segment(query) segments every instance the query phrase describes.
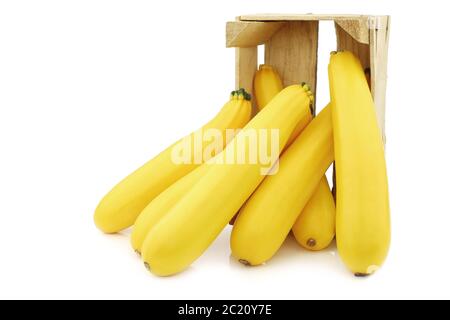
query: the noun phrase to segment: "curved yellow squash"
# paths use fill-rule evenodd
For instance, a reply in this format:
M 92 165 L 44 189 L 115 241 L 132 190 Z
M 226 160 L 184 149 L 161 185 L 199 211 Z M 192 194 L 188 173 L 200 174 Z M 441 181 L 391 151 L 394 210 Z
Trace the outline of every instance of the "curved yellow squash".
M 209 167 L 209 164 L 204 164 L 199 167 L 185 176 L 183 177 L 168 188 L 159 195 L 144 209 L 135 222 L 131 236 L 131 243 L 134 250 L 140 254 L 142 245 L 148 233 L 167 213 L 194 185 L 205 175 Z
M 150 230 L 142 247 L 142 257 L 146 266 L 155 274 L 161 276 L 167 276 L 175 274 L 185 269 L 203 253 L 216 238 L 234 215 L 253 192 L 264 178 L 261 170 L 264 166 L 261 162 L 229 163 L 222 163 L 225 155 L 229 155 L 234 150 L 249 152 L 252 145 L 246 137 L 253 132 L 270 129 L 279 130 L 279 150 L 283 148 L 296 125 L 304 118 L 305 127 L 311 118 L 310 106 L 311 102 L 305 89 L 300 86 L 292 86 L 285 89 L 276 96 L 265 109 L 252 119 L 249 123 L 211 163 L 207 173 L 176 205 L 172 207 L 156 226 Z
M 224 138 L 226 129 L 239 129 L 246 125 L 250 119 L 251 113 L 251 106 L 249 102 L 244 99 L 239 99 L 238 95 L 243 96 L 245 92 L 241 90 L 236 93 L 234 91 L 230 101 L 226 103 L 216 117 L 209 122 L 202 128 L 174 144 L 124 179 L 117 185 L 102 199 L 97 208 L 94 215 L 94 220 L 97 227 L 105 233 L 116 233 L 133 225 L 136 219 L 141 212 L 152 200 L 176 181 L 190 172 L 200 165 L 192 160 L 197 159 L 202 159 L 204 150 L 210 145 L 204 142 L 202 147 L 191 155 L 191 162 L 184 164 L 176 164 L 172 159 L 172 154 L 175 147 L 182 141 L 193 141 L 202 132 L 209 129 L 219 129 Z
M 254 81 L 254 93 L 258 109 L 261 110 L 265 108 L 269 103 L 279 92 L 283 90 L 283 86 L 282 81 L 279 75 L 274 68 L 268 65 L 259 65 L 259 68 L 255 74 Z
M 308 250 L 315 251 L 319 251 L 328 247 L 335 237 L 335 225 L 336 215 L 334 199 L 332 194 L 326 177 L 324 176 L 321 180 L 311 199 L 308 202 L 292 228 L 292 231 L 297 242 L 303 247 Z
M 299 244 L 309 250 L 318 251 L 328 247 L 335 235 L 335 207 L 334 200 L 325 176 L 324 176 L 315 192 L 298 219 L 292 230 L 296 239 Z M 254 93 L 256 98 L 258 109 L 262 110 L 278 92 L 282 90 L 282 82 L 280 77 L 274 68 L 268 65 L 260 65 L 259 70 L 256 72 L 254 80 Z M 294 131 L 285 147 L 288 148 L 295 140 L 301 132 L 302 127 L 298 126 Z M 237 216 L 229 223 L 233 225 Z
M 278 250 L 289 233 L 297 218 L 315 191 L 321 179 L 334 159 L 331 117 L 331 107 L 327 106 L 306 128 L 289 148 L 281 155 L 279 172 L 275 175 L 267 177 L 242 208 L 234 225 L 231 238 L 231 247 L 233 256 L 243 263 L 250 265 L 259 265 L 269 260 Z
M 181 198 L 205 175 L 209 167 L 208 163 L 205 163 L 177 181 L 155 198 L 141 213 L 135 222 L 131 236 L 131 244 L 134 250 L 140 255 L 142 245 L 148 233 Z M 249 113 L 251 108 L 250 102 L 245 102 L 249 105 L 245 106 Z
M 259 70 L 255 73 L 254 82 L 254 92 L 256 99 L 256 103 L 259 110 L 262 110 L 283 88 L 282 80 L 276 70 L 272 66 L 266 65 L 260 65 Z M 293 132 L 291 136 L 286 145 L 286 148 L 290 146 L 295 140 L 301 132 L 304 127 L 302 123 L 299 123 Z M 310 99 L 314 101 L 314 97 L 308 87 L 308 91 L 310 95 Z
M 360 62 L 351 52 L 340 52 L 331 55 L 329 67 L 330 88 L 333 105 L 332 113 L 334 132 L 336 167 L 337 196 L 336 215 L 336 233 L 337 245 L 340 256 L 351 271 L 358 276 L 370 275 L 380 267 L 387 256 L 390 242 L 390 219 L 387 174 L 382 137 L 377 121 L 373 100 Z

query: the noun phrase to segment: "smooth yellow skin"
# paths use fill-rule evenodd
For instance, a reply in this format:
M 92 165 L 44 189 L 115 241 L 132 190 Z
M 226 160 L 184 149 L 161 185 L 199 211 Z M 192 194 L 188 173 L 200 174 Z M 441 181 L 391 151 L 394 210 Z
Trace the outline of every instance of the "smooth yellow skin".
M 283 90 L 283 86 L 282 81 L 279 75 L 275 69 L 271 66 L 263 64 L 259 66 L 259 68 L 255 74 L 254 81 L 254 93 L 258 110 L 264 109 L 267 105 L 277 94 Z M 291 136 L 286 145 L 287 148 L 292 144 L 301 132 L 304 127 L 304 123 L 299 123 L 294 130 Z M 311 92 L 311 98 L 313 98 Z
M 305 90 L 300 86 L 292 86 L 285 89 L 271 101 L 267 107 L 252 119 L 249 123 L 233 140 L 220 155 L 213 160 L 206 174 L 160 221 L 148 234 L 142 247 L 142 257 L 145 264 L 155 275 L 166 276 L 175 274 L 184 270 L 204 252 L 216 238 L 234 215 L 253 192 L 264 178 L 260 171 L 263 166 L 259 163 L 233 164 L 220 164 L 220 158 L 231 148 L 236 148 L 237 144 L 243 141 L 247 141 L 245 150 L 249 149 L 248 139 L 244 138 L 249 130 L 260 129 L 280 129 L 280 148 L 283 148 L 297 123 L 303 118 L 310 118 L 310 100 Z
M 102 199 L 97 208 L 94 215 L 94 220 L 97 227 L 105 233 L 116 233 L 128 228 L 133 225 L 136 219 L 145 207 L 157 196 L 175 182 L 199 166 L 192 161 L 192 164 L 175 164 L 172 160 L 172 148 L 180 141 L 178 141 L 124 179 L 117 185 Z M 239 129 L 246 125 L 250 118 L 250 114 L 251 110 L 248 103 L 244 103 L 244 99 L 237 99 L 233 96 L 223 107 L 217 115 L 200 130 L 205 130 L 214 128 L 222 131 L 225 136 L 225 129 Z M 204 142 L 202 153 L 208 144 Z M 189 137 L 193 137 L 196 133 L 192 133 Z M 195 155 L 191 155 L 194 160 Z
M 255 74 L 254 79 L 254 94 L 256 99 L 256 103 L 259 110 L 264 109 L 269 103 L 277 94 L 283 90 L 283 86 L 282 81 L 279 75 L 274 68 L 268 65 L 259 65 L 259 68 Z
M 308 202 L 292 228 L 292 231 L 297 242 L 304 248 L 311 251 L 319 251 L 329 247 L 335 236 L 335 229 L 336 213 L 334 199 L 332 194 L 326 177 L 323 176 L 311 199 Z
M 180 179 L 159 195 L 144 209 L 135 222 L 131 236 L 131 242 L 133 249 L 140 254 L 142 245 L 148 233 L 167 213 L 198 181 L 205 175 L 209 166 L 204 164 Z
M 390 218 L 387 176 L 382 137 L 378 124 L 373 101 L 363 69 L 358 59 L 351 52 L 341 52 L 332 55 L 329 66 L 330 90 L 333 103 L 332 115 L 333 120 L 336 164 L 337 201 L 336 210 L 336 237 L 339 254 L 349 269 L 356 275 L 367 275 L 371 274 L 381 267 L 387 256 L 390 243 Z
M 322 250 L 329 246 L 335 235 L 335 204 L 325 176 L 324 176 L 321 181 L 319 186 L 302 212 L 292 230 L 296 239 L 299 244 L 309 250 L 316 251 Z M 257 102 L 258 109 L 262 110 L 278 92 L 282 91 L 282 81 L 275 69 L 268 65 L 260 65 L 259 70 L 256 72 L 254 80 L 254 92 Z M 295 140 L 302 131 L 303 125 L 299 124 L 294 131 L 285 147 L 288 148 Z M 234 225 L 234 220 L 230 224 Z
M 209 166 L 207 164 L 203 164 L 173 184 L 154 199 L 141 213 L 135 222 L 131 236 L 131 243 L 134 250 L 140 254 L 142 245 L 148 233 L 174 205 L 178 201 L 205 175 Z M 237 98 L 241 100 L 242 106 L 241 106 L 243 121 L 249 121 L 251 112 L 251 102 L 243 100 L 242 96 Z
M 268 261 L 278 250 L 289 233 L 297 218 L 313 194 L 326 171 L 334 159 L 331 117 L 331 107 L 327 106 L 306 128 L 289 148 L 283 154 L 280 159 L 280 166 L 277 174 L 266 178 L 242 208 L 234 225 L 231 237 L 231 247 L 233 256 L 245 264 L 256 266 Z

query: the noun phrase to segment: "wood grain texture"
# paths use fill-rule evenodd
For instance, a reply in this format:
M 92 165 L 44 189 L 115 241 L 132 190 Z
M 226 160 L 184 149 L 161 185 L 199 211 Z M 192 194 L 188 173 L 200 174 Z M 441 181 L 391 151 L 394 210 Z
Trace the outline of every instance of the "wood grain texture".
M 386 142 L 385 123 L 386 94 L 387 82 L 388 51 L 390 24 L 390 16 L 373 18 L 370 22 L 370 57 L 371 79 L 371 83 L 372 93 L 377 111 L 378 120 L 383 136 L 384 143 Z
M 238 17 L 236 22 L 227 23 L 227 47 L 237 47 L 236 52 L 236 87 L 243 87 L 253 94 L 253 77 L 257 68 L 257 45 L 265 43 L 265 63 L 273 66 L 279 72 L 285 86 L 297 83 L 307 82 L 315 95 L 316 89 L 318 35 L 318 22 L 322 20 L 335 20 L 337 40 L 337 49 L 351 51 L 360 59 L 363 67 L 371 72 L 370 84 L 376 108 L 378 121 L 385 140 L 385 111 L 388 49 L 390 16 L 342 15 L 286 14 L 263 14 L 261 15 L 247 15 Z
M 356 56 L 360 59 L 364 69 L 370 68 L 370 47 L 368 44 L 364 44 L 357 41 L 338 24 L 336 22 L 337 50 L 341 51 L 344 50 L 353 52 Z
M 322 21 L 333 20 L 331 21 L 340 20 L 350 20 L 365 19 L 370 16 L 365 15 L 345 14 L 251 14 L 247 15 L 242 15 L 238 17 L 239 20 L 244 21 L 319 21 L 324 20 Z
M 368 44 L 369 42 L 369 34 L 367 26 L 371 16 L 363 15 L 325 15 L 303 14 L 283 14 L 279 15 L 275 14 L 261 14 L 259 15 L 246 15 L 238 17 L 239 20 L 244 21 L 267 21 L 265 22 L 274 21 L 328 21 L 335 21 L 339 25 L 358 42 Z
M 264 43 L 270 39 L 275 32 L 285 25 L 285 22 L 250 22 L 234 21 L 232 22 L 227 22 L 226 29 L 226 47 L 253 47 Z
M 280 75 L 284 86 L 305 82 L 309 84 L 314 95 L 316 91 L 317 65 L 318 35 L 318 21 L 295 21 L 288 23 L 276 33 L 272 37 L 265 45 L 265 63 L 274 67 Z
M 235 59 L 236 64 L 235 67 L 235 89 L 243 88 L 252 95 L 252 102 L 253 110 L 252 115 L 256 114 L 256 106 L 253 89 L 253 80 L 255 73 L 257 69 L 258 59 L 258 51 L 256 46 L 254 47 L 236 48 L 235 51 L 236 56 Z
M 356 41 L 362 44 L 369 44 L 369 31 L 367 27 L 368 23 L 368 18 L 352 20 L 335 20 L 335 23 L 338 25 Z

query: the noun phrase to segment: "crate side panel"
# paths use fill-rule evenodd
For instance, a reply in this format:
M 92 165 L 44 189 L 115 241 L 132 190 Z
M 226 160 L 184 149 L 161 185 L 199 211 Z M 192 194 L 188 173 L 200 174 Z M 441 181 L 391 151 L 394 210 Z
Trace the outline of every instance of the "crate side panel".
M 249 15 L 242 15 L 238 17 L 238 20 L 245 21 L 308 21 L 347 20 L 356 20 L 360 19 L 363 20 L 368 18 L 369 16 L 365 15 L 349 14 L 329 14 L 331 15 L 323 14 L 251 14 Z
M 317 62 L 318 38 L 318 33 L 319 23 L 316 21 L 296 21 L 288 23 L 276 33 L 265 45 L 265 63 L 274 67 L 279 73 L 285 87 L 287 86 L 304 82 L 309 84 L 314 95 L 316 94 Z
M 344 50 L 353 52 L 356 56 L 360 59 L 364 69 L 370 68 L 370 45 L 361 43 L 356 40 L 339 25 L 336 22 L 335 27 L 336 25 L 337 50 Z
M 253 47 L 264 43 L 269 40 L 272 35 L 282 27 L 286 23 L 282 22 L 252 22 L 235 21 L 231 22 L 227 22 L 226 29 L 226 47 Z
M 247 47 L 243 48 L 239 47 L 235 49 L 236 55 L 235 59 L 236 63 L 235 68 L 235 85 L 236 89 L 243 88 L 252 95 L 253 116 L 256 112 L 256 106 L 254 97 L 253 86 L 253 80 L 255 73 L 257 69 L 258 57 L 258 51 L 256 46 L 252 47 Z
M 370 34 L 370 55 L 371 81 L 372 93 L 374 98 L 374 102 L 377 110 L 378 121 L 382 131 L 384 143 L 386 141 L 385 124 L 385 109 L 386 99 L 387 77 L 388 55 L 390 17 L 382 17 L 380 18 L 373 18 L 370 24 L 371 25 Z
M 368 18 L 364 19 L 350 20 L 335 20 L 335 23 L 338 25 L 355 40 L 360 43 L 369 44 L 369 35 L 368 22 Z

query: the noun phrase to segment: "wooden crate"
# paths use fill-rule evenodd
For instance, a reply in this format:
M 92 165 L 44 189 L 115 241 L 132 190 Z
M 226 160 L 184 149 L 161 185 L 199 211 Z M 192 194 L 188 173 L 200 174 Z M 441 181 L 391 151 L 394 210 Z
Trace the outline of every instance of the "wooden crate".
M 319 21 L 335 21 L 337 40 L 337 50 L 348 50 L 353 52 L 362 62 L 364 68 L 370 72 L 370 82 L 380 127 L 385 141 L 385 103 L 388 49 L 390 16 L 342 15 L 315 15 L 311 14 L 301 15 L 283 15 L 265 14 L 263 15 L 248 15 L 237 17 L 236 21 L 228 22 L 226 30 L 226 47 L 236 47 L 236 88 L 244 88 L 249 92 L 253 92 L 253 78 L 258 66 L 258 45 L 265 45 L 265 63 L 274 66 L 279 73 L 285 86 L 305 82 L 310 85 L 314 94 L 316 93 L 317 63 L 319 28 Z

